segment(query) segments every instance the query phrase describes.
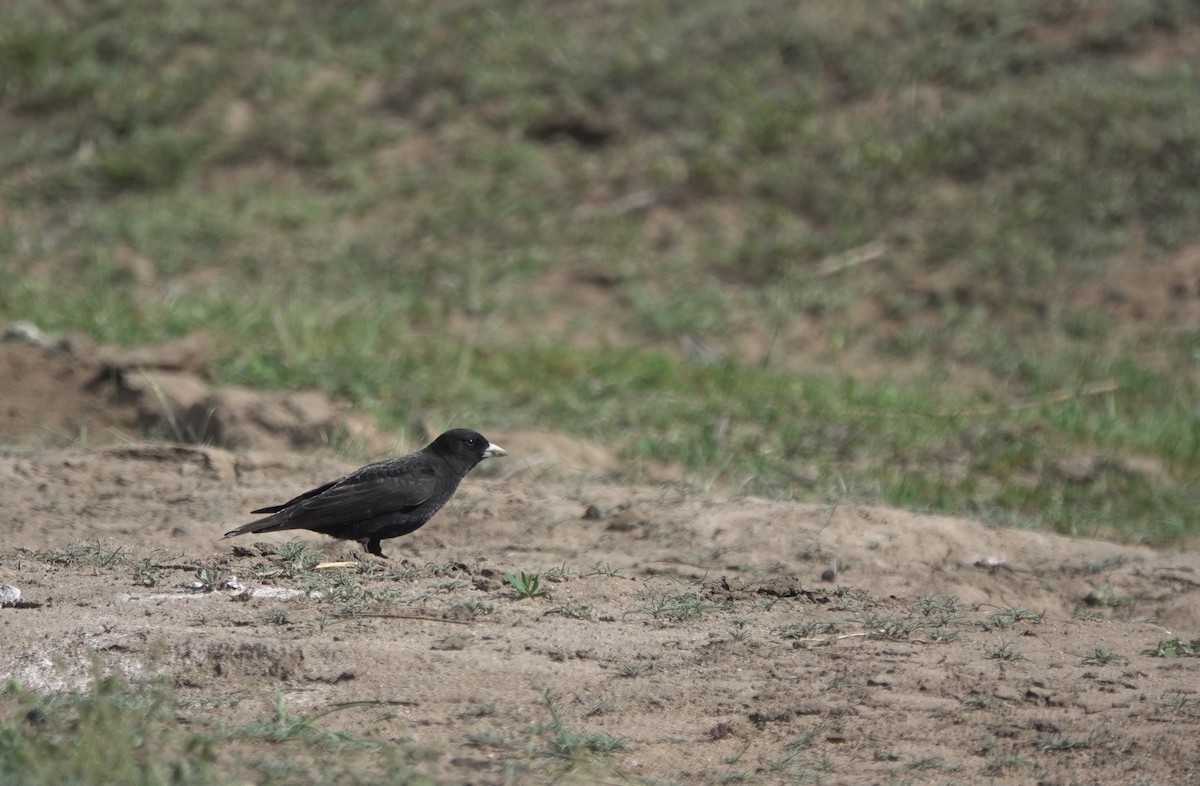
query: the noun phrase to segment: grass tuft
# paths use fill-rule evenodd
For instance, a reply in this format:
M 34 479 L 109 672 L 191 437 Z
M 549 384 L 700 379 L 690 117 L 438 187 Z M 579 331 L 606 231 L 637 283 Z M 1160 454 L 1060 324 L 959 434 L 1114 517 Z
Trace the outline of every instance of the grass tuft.
M 695 592 L 682 593 L 642 594 L 638 598 L 645 603 L 641 611 L 655 619 L 662 619 L 679 622 L 699 618 L 716 610 L 716 606 Z

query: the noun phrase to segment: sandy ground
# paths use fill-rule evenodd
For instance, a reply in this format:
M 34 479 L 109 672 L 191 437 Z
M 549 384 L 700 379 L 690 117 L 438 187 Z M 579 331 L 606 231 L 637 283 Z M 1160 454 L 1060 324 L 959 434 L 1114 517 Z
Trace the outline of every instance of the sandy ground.
M 221 539 L 252 508 L 284 499 L 353 467 L 303 437 L 306 422 L 319 432 L 338 411 L 330 402 L 213 391 L 199 376 L 149 397 L 127 358 L 0 344 L 4 409 L 0 420 L 0 583 L 20 587 L 22 604 L 0 610 L 0 678 L 55 691 L 84 681 L 92 658 L 135 675 L 150 667 L 170 674 L 178 694 L 200 713 L 216 706 L 231 723 L 269 715 L 277 696 L 296 714 L 320 714 L 330 727 L 408 743 L 429 753 L 422 766 L 442 783 L 536 783 L 562 775 L 563 759 L 541 754 L 553 718 L 594 742 L 574 771 L 605 782 L 829 782 L 1194 783 L 1200 773 L 1200 658 L 1157 658 L 1145 652 L 1164 640 L 1200 636 L 1200 556 L 983 526 L 970 520 L 847 505 L 823 507 L 697 491 L 684 484 L 627 485 L 602 478 L 614 461 L 603 449 L 558 435 L 506 434 L 472 422 L 512 455 L 480 466 L 442 513 L 413 536 L 383 543 L 390 560 L 297 573 L 274 553 L 289 537 Z M 178 397 L 223 402 L 219 448 L 144 441 L 157 428 L 178 428 L 187 410 L 153 413 Z M 503 579 L 510 570 L 542 573 L 544 596 L 519 599 Z M 357 547 L 313 535 L 305 540 L 329 561 L 355 561 Z M 189 589 L 202 569 L 233 584 L 208 592 Z M 160 374 L 189 375 L 180 363 Z

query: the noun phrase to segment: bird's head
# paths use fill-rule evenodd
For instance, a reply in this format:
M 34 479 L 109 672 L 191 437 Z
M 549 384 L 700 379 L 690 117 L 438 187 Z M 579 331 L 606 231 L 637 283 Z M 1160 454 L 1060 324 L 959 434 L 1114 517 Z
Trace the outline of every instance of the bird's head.
M 480 433 L 472 430 L 459 428 L 450 430 L 442 434 L 425 449 L 441 456 L 452 463 L 465 466 L 467 470 L 485 458 L 505 456 L 507 452 L 499 446 L 492 443 Z

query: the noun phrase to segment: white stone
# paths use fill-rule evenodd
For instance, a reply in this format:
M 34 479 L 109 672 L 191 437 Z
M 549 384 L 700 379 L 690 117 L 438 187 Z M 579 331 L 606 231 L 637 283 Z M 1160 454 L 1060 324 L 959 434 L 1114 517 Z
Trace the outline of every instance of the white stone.
M 9 585 L 0 585 L 0 607 L 15 606 L 19 603 L 21 596 L 21 591 L 16 587 Z

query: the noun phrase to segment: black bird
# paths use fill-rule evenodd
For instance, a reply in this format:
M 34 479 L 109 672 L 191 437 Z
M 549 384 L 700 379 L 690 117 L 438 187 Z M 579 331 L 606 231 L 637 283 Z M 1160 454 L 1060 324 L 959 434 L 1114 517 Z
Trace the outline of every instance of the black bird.
M 423 449 L 414 453 L 369 464 L 341 478 L 304 493 L 285 503 L 259 509 L 251 512 L 274 514 L 225 533 L 224 538 L 250 533 L 305 529 L 342 539 L 359 541 L 370 554 L 385 558 L 380 546 L 381 540 L 406 535 L 421 527 L 452 497 L 463 477 L 484 458 L 506 455 L 506 451 L 471 429 L 454 429 L 444 433 Z

